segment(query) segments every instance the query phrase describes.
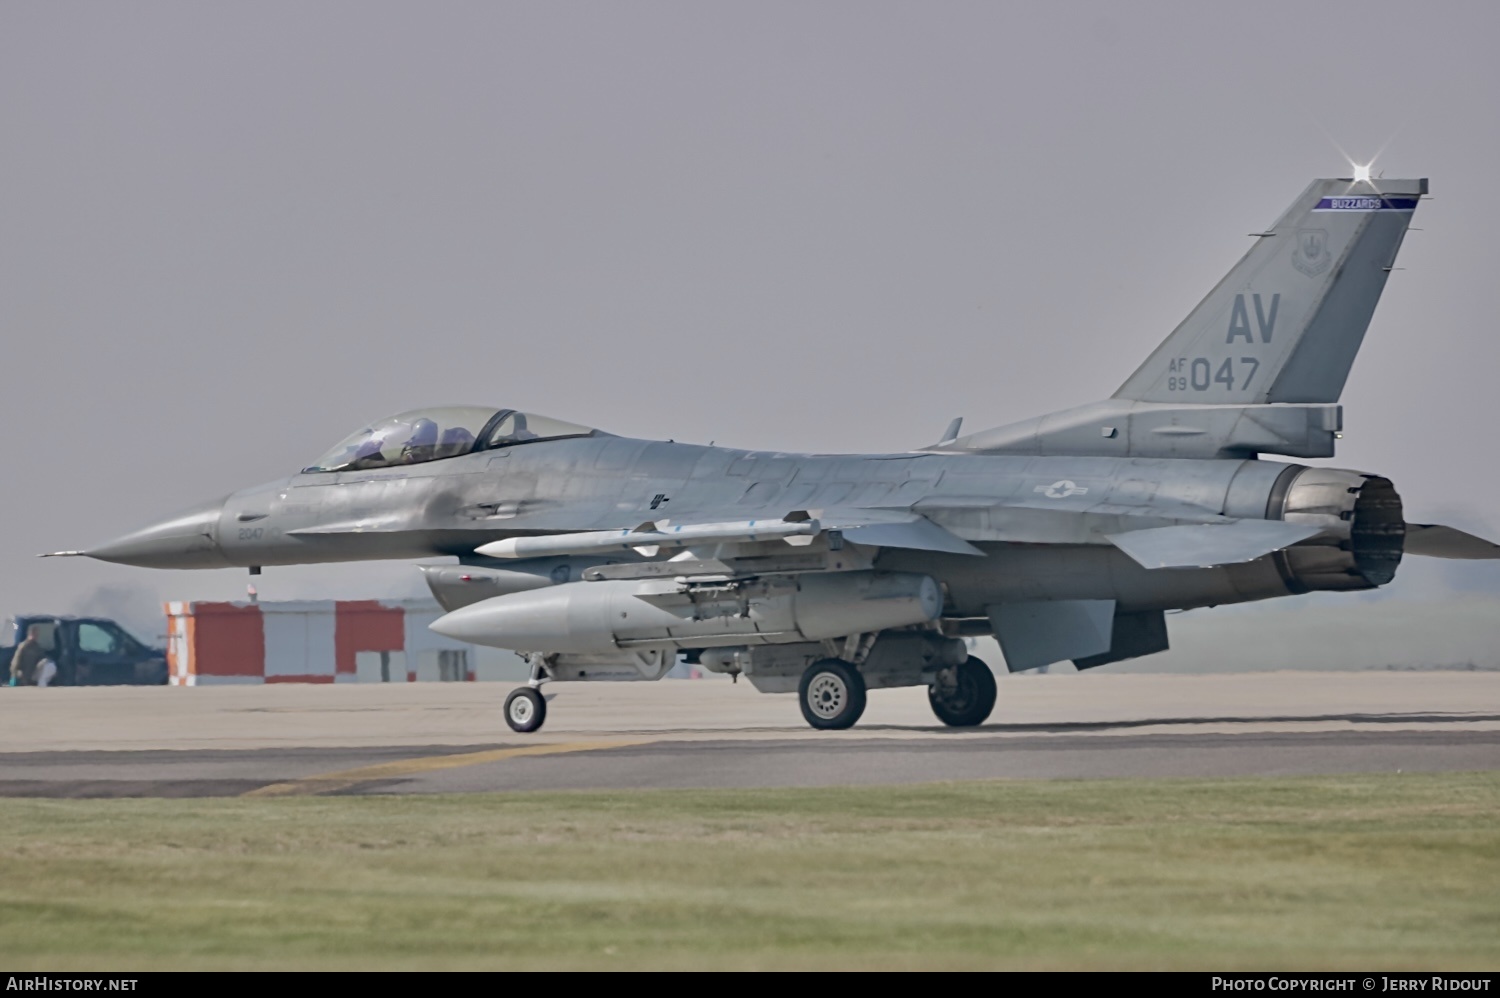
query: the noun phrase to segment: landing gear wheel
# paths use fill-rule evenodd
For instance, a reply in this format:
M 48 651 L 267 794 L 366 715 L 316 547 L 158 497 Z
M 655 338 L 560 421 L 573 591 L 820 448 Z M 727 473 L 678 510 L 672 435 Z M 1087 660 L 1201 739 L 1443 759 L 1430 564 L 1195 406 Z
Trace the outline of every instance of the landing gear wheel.
M 507 698 L 504 708 L 505 719 L 512 730 L 521 733 L 528 733 L 538 730 L 543 724 L 546 718 L 546 702 L 538 689 L 530 687 L 520 687 L 511 692 Z
M 947 725 L 955 727 L 977 726 L 987 719 L 996 704 L 997 688 L 993 673 L 983 661 L 971 656 L 955 669 L 955 680 L 950 686 L 940 682 L 929 688 L 929 702 L 936 716 Z
M 837 659 L 828 659 L 814 663 L 805 670 L 799 685 L 799 699 L 803 717 L 813 728 L 825 730 L 838 730 L 850 728 L 857 722 L 866 705 L 866 688 L 862 675 L 849 664 Z

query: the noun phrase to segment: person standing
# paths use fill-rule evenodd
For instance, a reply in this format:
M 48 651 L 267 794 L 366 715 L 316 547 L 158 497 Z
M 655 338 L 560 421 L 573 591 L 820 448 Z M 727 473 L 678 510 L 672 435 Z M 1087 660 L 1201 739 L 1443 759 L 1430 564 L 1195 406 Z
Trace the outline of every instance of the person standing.
M 17 646 L 10 665 L 10 677 L 11 685 L 35 685 L 37 680 L 37 667 L 47 657 L 40 640 L 41 625 L 33 624 L 28 627 L 26 638 Z

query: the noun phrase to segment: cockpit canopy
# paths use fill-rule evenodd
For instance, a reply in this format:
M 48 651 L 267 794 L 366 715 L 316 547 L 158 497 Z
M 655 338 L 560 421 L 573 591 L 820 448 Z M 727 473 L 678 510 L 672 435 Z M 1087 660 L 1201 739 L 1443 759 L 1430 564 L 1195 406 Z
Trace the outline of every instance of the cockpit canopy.
M 304 471 L 309 472 L 353 471 L 418 464 L 484 450 L 542 440 L 596 435 L 601 431 L 536 414 L 481 406 L 447 406 L 408 411 L 373 423 L 344 440 Z

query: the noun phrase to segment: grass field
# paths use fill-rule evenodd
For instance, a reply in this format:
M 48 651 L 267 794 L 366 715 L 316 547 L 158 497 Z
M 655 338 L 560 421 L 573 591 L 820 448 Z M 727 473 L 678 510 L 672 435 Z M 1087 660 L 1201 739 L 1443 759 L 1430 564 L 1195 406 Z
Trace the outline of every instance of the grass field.
M 689 791 L 245 800 L 0 801 L 0 963 L 16 969 L 287 968 L 1201 968 L 1496 969 L 1500 956 L 1500 773 L 1199 781 L 1003 782 L 825 790 Z

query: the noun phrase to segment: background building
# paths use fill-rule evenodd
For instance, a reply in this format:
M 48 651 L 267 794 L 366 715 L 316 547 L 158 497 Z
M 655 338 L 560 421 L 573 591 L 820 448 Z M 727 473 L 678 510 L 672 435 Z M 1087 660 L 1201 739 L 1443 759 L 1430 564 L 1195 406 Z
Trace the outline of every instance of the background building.
M 524 661 L 512 652 L 466 644 L 437 635 L 427 626 L 444 611 L 432 600 L 386 600 L 250 602 L 170 602 L 166 604 L 169 682 L 173 685 L 233 684 L 295 682 L 521 681 L 528 675 Z

